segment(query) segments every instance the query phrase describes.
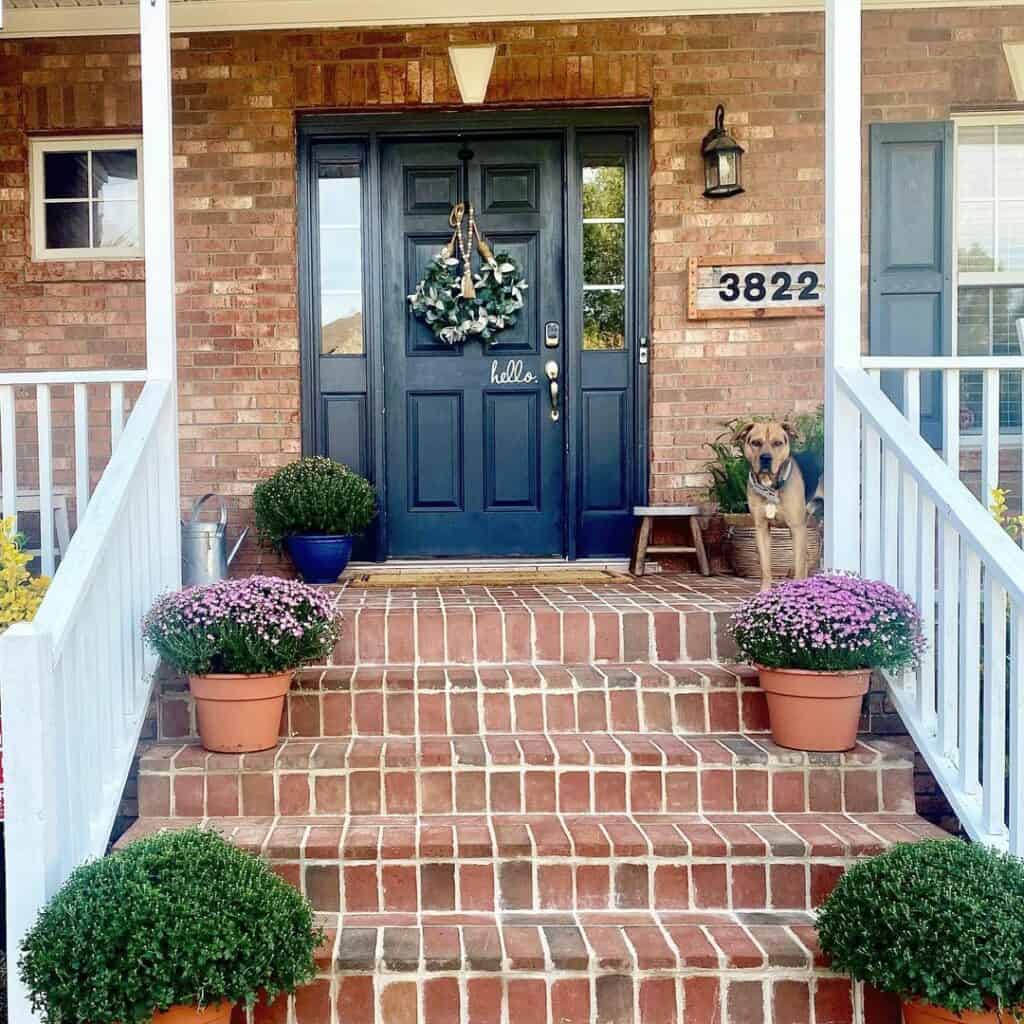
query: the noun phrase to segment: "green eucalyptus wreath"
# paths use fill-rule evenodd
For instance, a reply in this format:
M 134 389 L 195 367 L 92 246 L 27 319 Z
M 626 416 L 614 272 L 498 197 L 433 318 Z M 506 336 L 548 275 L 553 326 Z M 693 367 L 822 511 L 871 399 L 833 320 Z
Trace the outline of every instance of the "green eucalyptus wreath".
M 479 270 L 472 275 L 476 296 L 467 298 L 463 294 L 463 275 L 459 272 L 460 262 L 446 246 L 431 261 L 424 276 L 408 299 L 413 314 L 428 326 L 438 340 L 447 345 L 461 344 L 475 335 L 490 343 L 500 331 L 516 325 L 516 314 L 524 307 L 524 294 L 528 286 L 515 262 L 509 254 L 502 252 L 483 260 Z

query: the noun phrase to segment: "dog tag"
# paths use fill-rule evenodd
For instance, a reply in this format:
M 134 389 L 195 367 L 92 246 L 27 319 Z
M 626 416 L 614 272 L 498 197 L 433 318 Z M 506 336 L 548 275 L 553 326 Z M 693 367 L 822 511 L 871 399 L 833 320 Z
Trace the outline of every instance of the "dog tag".
M 777 510 L 777 506 L 773 503 L 767 503 L 765 506 L 765 516 L 770 521 L 774 520 Z

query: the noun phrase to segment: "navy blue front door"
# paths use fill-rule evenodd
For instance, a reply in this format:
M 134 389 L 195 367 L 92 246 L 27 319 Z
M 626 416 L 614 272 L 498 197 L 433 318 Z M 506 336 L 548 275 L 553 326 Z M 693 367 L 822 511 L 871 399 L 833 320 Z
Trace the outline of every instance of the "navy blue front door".
M 454 348 L 437 341 L 430 330 L 411 315 L 407 299 L 434 255 L 450 237 L 449 216 L 453 204 L 463 198 L 459 140 L 384 142 L 382 149 L 383 324 L 388 534 L 390 556 L 561 556 L 565 551 L 565 397 L 563 152 L 559 138 L 469 139 L 468 196 L 493 251 L 511 253 L 529 283 L 525 306 L 515 327 L 501 332 L 490 344 L 475 339 Z M 547 371 L 557 372 L 557 399 Z M 545 335 L 558 337 L 557 347 L 546 346 Z

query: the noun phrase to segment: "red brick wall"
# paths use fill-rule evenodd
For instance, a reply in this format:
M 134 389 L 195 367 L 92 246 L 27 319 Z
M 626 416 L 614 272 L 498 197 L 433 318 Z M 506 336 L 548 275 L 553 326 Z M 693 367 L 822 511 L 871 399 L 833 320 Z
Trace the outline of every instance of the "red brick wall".
M 811 14 L 654 19 L 466 27 L 186 35 L 174 39 L 178 270 L 183 485 L 187 496 L 214 487 L 247 507 L 253 481 L 299 451 L 299 364 L 296 286 L 295 110 L 457 104 L 458 98 L 445 51 L 449 43 L 484 40 L 499 44 L 489 95 L 490 103 L 651 101 L 652 107 L 652 489 L 654 500 L 674 500 L 702 485 L 703 445 L 724 418 L 742 413 L 812 408 L 821 398 L 822 328 L 820 321 L 687 322 L 684 269 L 690 255 L 752 255 L 812 250 L 822 246 L 823 146 L 823 18 Z M 125 37 L 0 42 L 0 368 L 142 364 L 143 298 L 139 264 L 34 264 L 28 260 L 26 131 L 130 129 L 140 122 L 137 42 Z M 1014 95 L 1000 44 L 1007 39 L 1024 40 L 1024 7 L 983 10 L 951 9 L 867 14 L 864 27 L 865 121 L 944 118 L 952 104 L 1007 102 Z M 716 204 L 701 198 L 699 144 L 717 102 L 726 103 L 729 125 L 746 148 L 746 195 Z

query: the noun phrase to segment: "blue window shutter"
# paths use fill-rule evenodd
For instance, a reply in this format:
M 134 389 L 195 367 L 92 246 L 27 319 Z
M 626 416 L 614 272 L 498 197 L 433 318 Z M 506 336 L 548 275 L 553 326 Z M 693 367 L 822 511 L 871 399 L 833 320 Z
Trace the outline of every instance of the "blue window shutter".
M 952 122 L 922 122 L 918 123 L 883 123 L 871 125 L 870 288 L 869 346 L 872 355 L 948 355 L 952 353 L 954 283 L 953 279 L 954 155 Z M 923 434 L 936 447 L 941 445 L 941 383 L 937 372 L 922 375 L 921 413 Z M 883 389 L 902 408 L 902 386 L 898 374 L 883 374 Z

